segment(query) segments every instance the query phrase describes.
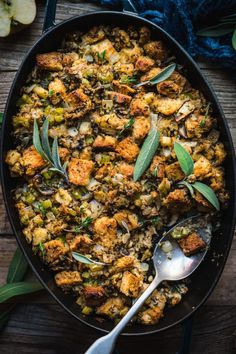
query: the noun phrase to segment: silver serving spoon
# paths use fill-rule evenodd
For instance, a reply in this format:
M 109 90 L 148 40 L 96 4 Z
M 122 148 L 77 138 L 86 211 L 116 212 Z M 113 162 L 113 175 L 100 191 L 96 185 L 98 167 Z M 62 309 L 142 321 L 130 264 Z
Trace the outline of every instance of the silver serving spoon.
M 175 228 L 181 226 L 197 224 L 195 229 L 200 235 L 208 246 L 210 244 L 211 236 L 211 225 L 201 216 L 197 215 L 184 220 L 172 228 L 163 236 L 155 247 L 152 259 L 155 271 L 155 278 L 149 286 L 137 300 L 126 314 L 114 328 L 111 332 L 95 341 L 85 354 L 109 354 L 113 351 L 117 338 L 124 328 L 160 283 L 165 280 L 170 281 L 178 281 L 187 277 L 193 273 L 203 260 L 207 252 L 207 248 L 200 252 L 198 252 L 190 257 L 186 257 L 177 243 L 173 238 L 171 234 Z M 171 257 L 167 257 L 167 253 L 163 251 L 163 247 L 160 246 L 166 241 L 168 241 L 172 244 Z

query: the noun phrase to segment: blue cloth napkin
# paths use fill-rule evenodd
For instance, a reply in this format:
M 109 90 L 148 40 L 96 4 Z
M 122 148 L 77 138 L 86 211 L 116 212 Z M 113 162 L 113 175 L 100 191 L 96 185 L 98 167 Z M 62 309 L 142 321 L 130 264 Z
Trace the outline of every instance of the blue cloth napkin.
M 196 36 L 196 32 L 200 25 L 208 26 L 215 22 L 221 16 L 231 15 L 236 9 L 236 0 L 133 0 L 133 3 L 138 11 L 139 15 L 148 19 L 161 27 L 174 37 L 188 52 L 192 57 L 201 56 L 212 60 L 225 67 L 230 67 L 235 70 L 236 68 L 236 53 L 231 44 L 231 40 L 232 34 L 225 35 L 221 37 L 213 38 Z M 118 8 L 122 8 L 121 0 L 92 0 L 106 6 L 110 5 Z

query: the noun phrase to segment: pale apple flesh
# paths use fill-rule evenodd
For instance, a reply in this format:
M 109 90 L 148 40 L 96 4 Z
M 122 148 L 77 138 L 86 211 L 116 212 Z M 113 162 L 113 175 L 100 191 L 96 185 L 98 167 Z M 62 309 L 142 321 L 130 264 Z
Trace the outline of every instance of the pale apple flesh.
M 9 35 L 9 34 L 30 24 L 34 21 L 36 14 L 36 7 L 35 0 L 14 0 L 8 1 L 4 0 L 0 0 L 0 37 L 5 37 Z

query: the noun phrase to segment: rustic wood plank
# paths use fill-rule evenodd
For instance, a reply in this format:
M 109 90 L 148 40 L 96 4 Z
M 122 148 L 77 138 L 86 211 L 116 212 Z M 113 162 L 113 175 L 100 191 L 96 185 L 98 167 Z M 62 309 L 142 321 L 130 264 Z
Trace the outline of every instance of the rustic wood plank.
M 0 349 L 2 354 L 6 354 L 13 353 L 15 348 L 17 348 L 17 353 L 48 353 L 52 354 L 73 353 L 82 354 L 88 347 L 100 334 L 83 325 L 70 317 L 57 305 L 37 305 L 22 305 L 17 308 L 12 315 L 8 326 L 0 337 Z M 230 354 L 235 352 L 235 348 L 236 306 L 206 306 L 197 313 L 193 332 L 193 338 L 191 350 L 191 354 L 207 353 L 208 354 Z M 163 334 L 142 337 L 120 337 L 117 347 L 120 353 L 139 354 L 144 353 L 148 345 L 154 352 L 169 354 L 173 354 L 179 348 L 180 342 L 181 327 L 177 326 L 173 329 L 168 331 Z

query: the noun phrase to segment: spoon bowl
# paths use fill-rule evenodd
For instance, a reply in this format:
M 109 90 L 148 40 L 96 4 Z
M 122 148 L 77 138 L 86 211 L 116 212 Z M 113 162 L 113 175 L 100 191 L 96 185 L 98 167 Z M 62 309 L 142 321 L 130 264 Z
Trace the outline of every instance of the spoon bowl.
M 155 272 L 155 276 L 152 282 L 148 287 L 136 301 L 127 313 L 113 329 L 109 334 L 100 338 L 87 350 L 85 354 L 111 354 L 114 348 L 115 344 L 117 338 L 124 328 L 156 288 L 163 280 L 176 281 L 184 279 L 194 272 L 201 263 L 205 256 L 209 245 L 210 245 L 212 228 L 206 217 L 200 219 L 199 215 L 196 215 L 184 220 L 176 225 L 162 236 L 156 245 L 154 250 L 152 259 Z M 203 251 L 200 251 L 189 257 L 185 256 L 177 241 L 172 236 L 173 231 L 177 229 L 177 227 L 182 227 L 184 226 L 191 227 L 191 232 L 195 231 L 200 235 L 207 245 Z M 163 243 L 167 241 L 171 244 L 170 252 L 166 252 L 163 248 Z

